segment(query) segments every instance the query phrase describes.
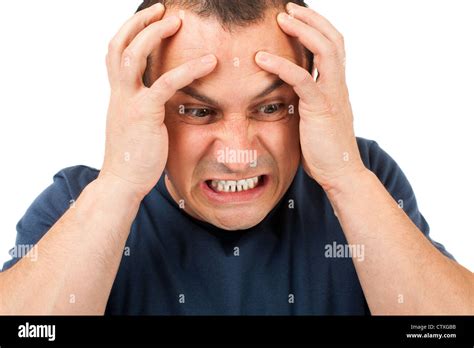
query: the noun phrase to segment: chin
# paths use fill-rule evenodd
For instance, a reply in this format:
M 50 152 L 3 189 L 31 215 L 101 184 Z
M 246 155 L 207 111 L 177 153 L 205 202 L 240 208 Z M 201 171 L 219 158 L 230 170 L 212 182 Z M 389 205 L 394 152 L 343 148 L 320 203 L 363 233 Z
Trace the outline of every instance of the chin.
M 257 211 L 250 206 L 245 208 L 233 209 L 229 209 L 228 208 L 229 212 L 217 212 L 212 215 L 207 222 L 219 228 L 230 231 L 244 230 L 255 226 L 261 222 L 265 218 L 269 211 L 261 211 L 261 208 Z

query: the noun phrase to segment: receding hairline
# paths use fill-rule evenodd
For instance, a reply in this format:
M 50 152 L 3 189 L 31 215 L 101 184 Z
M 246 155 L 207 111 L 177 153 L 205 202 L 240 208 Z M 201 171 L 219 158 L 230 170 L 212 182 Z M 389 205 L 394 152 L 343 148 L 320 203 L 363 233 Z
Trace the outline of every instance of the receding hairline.
M 142 4 L 138 7 L 137 12 L 145 9 L 158 3 L 162 3 L 167 8 L 181 9 L 190 11 L 201 17 L 217 20 L 225 31 L 232 32 L 235 27 L 246 27 L 264 22 L 268 11 L 280 9 L 284 11 L 287 3 L 292 2 L 302 6 L 308 7 L 304 0 L 206 0 L 144 0 Z M 314 67 L 313 61 L 314 57 L 313 53 L 303 46 L 303 53 L 308 65 L 307 69 L 312 75 Z M 145 86 L 150 83 L 148 73 L 148 68 L 144 75 Z M 152 63 L 152 56 L 147 60 L 150 66 Z
M 230 31 L 235 27 L 244 27 L 264 21 L 267 10 L 274 9 L 284 10 L 285 6 L 291 0 L 144 0 L 137 10 L 138 12 L 158 3 L 162 3 L 167 8 L 178 8 L 190 11 L 202 17 L 208 17 L 218 20 L 225 30 Z M 307 5 L 304 0 L 293 0 L 294 3 L 307 7 Z

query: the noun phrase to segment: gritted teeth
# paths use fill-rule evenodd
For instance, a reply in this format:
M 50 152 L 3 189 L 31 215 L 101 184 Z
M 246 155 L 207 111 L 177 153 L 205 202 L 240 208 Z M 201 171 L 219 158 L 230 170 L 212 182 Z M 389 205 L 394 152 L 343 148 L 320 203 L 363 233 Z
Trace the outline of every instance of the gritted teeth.
M 239 180 L 211 180 L 210 185 L 215 191 L 220 192 L 237 192 L 244 191 L 255 188 L 261 179 L 262 178 L 257 176 L 251 178 Z

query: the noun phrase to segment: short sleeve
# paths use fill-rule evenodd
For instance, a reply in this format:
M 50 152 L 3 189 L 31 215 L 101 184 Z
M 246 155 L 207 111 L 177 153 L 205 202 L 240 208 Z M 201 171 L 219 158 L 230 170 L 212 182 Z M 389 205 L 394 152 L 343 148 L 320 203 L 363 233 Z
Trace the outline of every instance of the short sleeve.
M 35 199 L 26 212 L 17 224 L 16 229 L 17 233 L 16 238 L 15 247 L 10 249 L 10 253 L 13 257 L 3 265 L 2 272 L 14 266 L 21 258 L 14 250 L 25 250 L 37 244 L 40 240 L 61 217 L 66 212 L 85 186 L 94 179 L 95 171 L 85 166 L 74 166 L 76 167 L 65 168 L 54 175 L 52 184 L 48 187 Z
M 415 194 L 408 180 L 403 172 L 393 158 L 389 155 L 379 146 L 377 142 L 358 138 L 358 143 L 362 158 L 366 167 L 376 175 L 394 199 L 410 218 L 413 222 L 425 236 L 439 251 L 449 258 L 454 260 L 454 257 L 447 251 L 443 245 L 431 239 L 429 235 L 430 228 L 426 220 L 419 210 Z

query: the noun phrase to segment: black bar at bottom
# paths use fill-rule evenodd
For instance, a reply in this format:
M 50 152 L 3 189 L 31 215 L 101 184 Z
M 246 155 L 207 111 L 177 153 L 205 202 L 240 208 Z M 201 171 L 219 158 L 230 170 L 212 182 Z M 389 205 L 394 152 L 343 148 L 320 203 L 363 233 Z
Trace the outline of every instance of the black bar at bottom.
M 158 343 L 222 343 L 281 343 L 368 344 L 372 343 L 385 344 L 434 345 L 441 344 L 450 346 L 457 345 L 474 347 L 474 317 L 405 316 L 389 317 L 310 316 L 298 317 L 214 317 L 210 316 L 172 317 L 28 317 L 0 317 L 0 348 L 6 348 L 15 344 L 90 344 L 133 344 Z

